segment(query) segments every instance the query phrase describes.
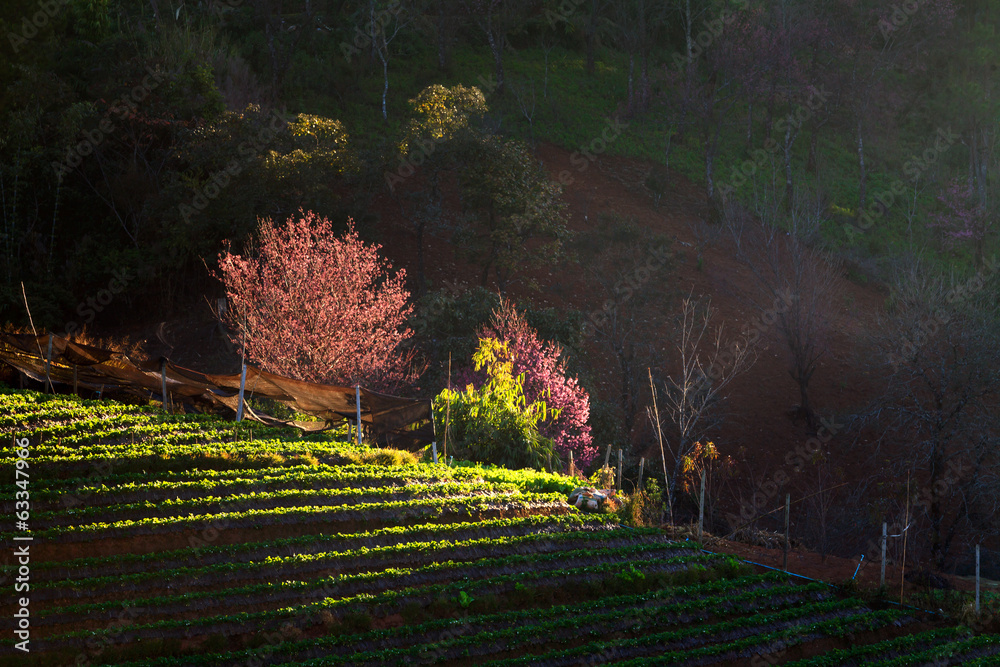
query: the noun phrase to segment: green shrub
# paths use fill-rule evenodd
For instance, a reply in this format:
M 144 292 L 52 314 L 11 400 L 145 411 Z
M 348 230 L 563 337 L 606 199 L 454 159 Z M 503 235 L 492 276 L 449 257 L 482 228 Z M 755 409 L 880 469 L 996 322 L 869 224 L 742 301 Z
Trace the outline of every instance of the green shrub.
M 464 391 L 444 390 L 434 401 L 435 418 L 443 427 L 446 417 L 446 412 L 450 412 L 449 455 L 461 459 L 504 466 L 510 468 L 543 468 L 550 458 L 554 461 L 558 460 L 552 440 L 539 434 L 538 424 L 546 419 L 548 412 L 544 402 L 538 401 L 527 405 L 523 389 L 523 378 L 512 374 L 513 363 L 507 345 L 491 338 L 480 340 L 479 348 L 473 357 L 476 370 L 487 367 L 487 380 L 479 389 L 469 386 Z

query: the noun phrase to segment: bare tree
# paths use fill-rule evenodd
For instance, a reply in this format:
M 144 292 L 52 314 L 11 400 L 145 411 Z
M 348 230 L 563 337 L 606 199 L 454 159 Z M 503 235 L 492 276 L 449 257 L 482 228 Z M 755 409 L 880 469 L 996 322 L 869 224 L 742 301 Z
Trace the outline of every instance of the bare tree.
M 732 380 L 749 369 L 757 359 L 756 349 L 744 334 L 728 341 L 725 337 L 723 324 L 712 328 L 712 319 L 716 313 L 708 301 L 703 305 L 690 296 L 682 301 L 674 349 L 676 356 L 673 366 L 674 372 L 664 378 L 660 412 L 666 420 L 667 436 L 664 443 L 672 460 L 673 470 L 668 483 L 668 502 L 673 503 L 679 478 L 683 470 L 686 458 L 690 457 L 697 445 L 721 419 L 719 408 L 725 390 Z
M 402 30 L 412 22 L 413 18 L 404 5 L 396 3 L 383 5 L 379 0 L 368 0 L 366 26 L 367 36 L 371 41 L 372 49 L 382 65 L 383 75 L 382 108 L 383 119 L 387 119 L 387 97 L 389 86 L 388 69 L 389 55 L 389 46 Z
M 878 435 L 871 453 L 879 462 L 890 461 L 887 473 L 897 479 L 910 470 L 916 479 L 914 504 L 917 520 L 925 521 L 930 533 L 930 556 L 935 567 L 944 568 L 955 540 L 963 536 L 979 540 L 1000 533 L 995 517 L 1000 507 L 1000 478 L 999 473 L 1000 417 L 997 408 L 1000 397 L 1000 341 L 997 334 L 1000 315 L 996 302 L 995 264 L 991 274 L 978 273 L 969 280 L 958 281 L 928 276 L 928 269 L 915 265 L 896 280 L 890 302 L 893 309 L 879 317 L 869 329 L 868 346 L 876 377 L 884 378 L 885 388 L 864 415 L 863 423 Z M 887 457 L 883 452 L 887 447 L 895 455 Z
M 795 411 L 804 418 L 810 429 L 817 429 L 818 423 L 809 395 L 809 385 L 826 347 L 824 337 L 829 325 L 826 311 L 839 273 L 836 261 L 814 250 L 809 246 L 817 237 L 823 214 L 821 203 L 798 200 L 787 217 L 776 193 L 780 187 L 773 182 L 759 186 L 754 205 L 759 224 L 751 218 L 749 213 L 736 204 L 728 203 L 724 211 L 725 222 L 732 238 L 736 259 L 748 268 L 755 279 L 756 287 L 748 296 L 748 302 L 768 319 L 773 319 L 791 354 L 789 373 L 799 389 L 800 401 Z
M 508 33 L 523 22 L 530 5 L 524 0 L 462 0 L 469 14 L 485 35 L 494 60 L 496 91 L 500 96 L 505 93 L 505 73 L 503 57 L 507 42 Z

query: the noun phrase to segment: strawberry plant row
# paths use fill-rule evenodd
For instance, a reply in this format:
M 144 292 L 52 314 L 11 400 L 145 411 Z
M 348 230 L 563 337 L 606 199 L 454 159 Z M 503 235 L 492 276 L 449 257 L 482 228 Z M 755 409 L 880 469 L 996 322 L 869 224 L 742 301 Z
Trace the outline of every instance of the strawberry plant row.
M 148 476 L 117 475 L 115 480 L 101 478 L 99 484 L 76 483 L 72 493 L 76 496 L 85 497 L 89 506 L 202 498 L 203 496 L 268 491 L 344 488 L 359 489 L 364 487 L 404 486 L 416 483 L 464 483 L 491 482 L 497 484 L 516 484 L 524 490 L 540 492 L 559 492 L 567 482 L 526 480 L 480 468 L 453 468 L 425 466 L 384 467 L 366 466 L 313 466 L 305 465 L 259 471 L 241 471 L 237 474 L 202 475 L 199 479 L 183 480 L 166 479 L 149 481 Z M 65 504 L 65 489 L 73 485 L 67 483 L 48 485 L 51 490 L 37 491 L 32 495 L 36 511 L 51 511 Z M 5 508 L 4 502 L 15 502 L 14 492 L 0 494 L 0 510 Z
M 619 530 L 597 532 L 572 531 L 553 534 L 531 534 L 500 538 L 478 537 L 462 540 L 415 541 L 383 547 L 357 547 L 346 550 L 284 556 L 269 556 L 264 560 L 244 562 L 221 562 L 216 564 L 172 569 L 158 569 L 132 574 L 122 574 L 91 578 L 78 577 L 67 581 L 47 582 L 38 585 L 39 599 L 48 599 L 60 591 L 64 596 L 69 588 L 78 596 L 85 591 L 99 592 L 106 595 L 118 590 L 134 592 L 145 583 L 157 589 L 167 588 L 178 591 L 185 587 L 185 582 L 197 582 L 197 588 L 221 585 L 231 585 L 235 582 L 292 575 L 303 577 L 310 573 L 327 571 L 352 572 L 388 567 L 418 567 L 434 561 L 466 561 L 515 553 L 528 546 L 536 554 L 579 548 L 582 542 L 589 548 L 638 544 L 666 543 L 675 548 L 690 551 L 683 543 L 670 542 L 665 536 Z
M 910 653 L 893 658 L 881 660 L 876 662 L 866 661 L 866 665 L 873 667 L 909 667 L 919 665 L 966 665 L 974 660 L 983 661 L 989 658 L 988 664 L 996 665 L 1000 660 L 996 657 L 1000 652 L 1000 637 L 993 634 L 985 634 L 963 639 L 932 647 L 923 651 Z
M 210 496 L 196 499 L 151 501 L 127 504 L 90 507 L 52 512 L 37 512 L 32 515 L 33 525 L 40 529 L 99 522 L 117 519 L 140 519 L 150 517 L 181 517 L 193 514 L 216 514 L 254 509 L 258 510 L 295 507 L 345 507 L 386 502 L 433 498 L 488 497 L 514 496 L 520 492 L 513 484 L 465 483 L 441 483 L 361 488 L 319 489 L 302 490 L 292 489 L 258 492 L 222 497 Z
M 921 652 L 933 646 L 946 644 L 969 637 L 969 630 L 959 627 L 949 627 L 895 638 L 872 644 L 857 646 L 847 649 L 835 649 L 818 656 L 789 663 L 797 667 L 832 667 L 842 665 L 869 665 L 871 660 L 902 655 L 910 655 Z
M 130 601 L 139 606 L 154 609 L 156 614 L 172 614 L 191 611 L 203 612 L 212 607 L 227 607 L 236 597 L 242 602 L 252 601 L 276 604 L 282 601 L 333 594 L 350 595 L 362 592 L 380 592 L 401 585 L 434 583 L 461 578 L 485 579 L 529 565 L 539 568 L 579 567 L 589 562 L 594 564 L 608 562 L 614 558 L 640 559 L 657 555 L 662 558 L 690 557 L 693 552 L 673 544 L 655 545 L 629 543 L 620 547 L 612 540 L 594 542 L 593 548 L 582 548 L 572 541 L 552 543 L 553 551 L 524 554 L 507 553 L 499 546 L 493 547 L 500 555 L 469 561 L 442 561 L 414 567 L 384 567 L 380 569 L 303 581 L 266 582 L 230 588 L 220 588 L 226 581 L 215 573 L 209 573 L 197 580 L 200 587 L 217 587 L 212 590 L 186 593 L 171 590 L 166 596 L 136 599 L 130 595 Z M 65 622 L 75 617 L 99 618 L 102 613 L 117 613 L 120 609 L 119 600 L 61 607 L 40 612 L 42 616 L 55 617 L 54 622 Z M 88 596 L 89 590 L 62 589 L 42 590 L 36 599 L 70 600 Z M 105 587 L 113 582 L 101 581 Z M 479 549 L 480 554 L 491 550 Z
M 40 585 L 46 582 L 113 575 L 117 576 L 185 567 L 194 562 L 210 565 L 218 563 L 259 560 L 277 555 L 310 554 L 348 548 L 375 548 L 422 541 L 447 540 L 459 541 L 479 537 L 513 537 L 536 533 L 548 534 L 569 531 L 590 531 L 610 529 L 616 518 L 605 515 L 571 514 L 537 515 L 507 519 L 489 519 L 479 522 L 467 522 L 444 524 L 420 524 L 412 526 L 396 526 L 358 533 L 340 534 L 315 534 L 258 542 L 247 542 L 230 545 L 186 548 L 172 551 L 147 554 L 132 553 L 102 557 L 83 558 L 66 561 L 44 561 L 32 565 L 32 580 Z
M 329 635 L 303 640 L 291 640 L 259 648 L 212 655 L 166 657 L 142 662 L 149 667 L 175 667 L 182 664 L 194 667 L 223 667 L 271 662 L 302 661 L 348 650 L 361 651 L 400 648 L 421 643 L 427 644 L 495 629 L 544 622 L 554 617 L 576 617 L 604 610 L 629 610 L 643 607 L 650 603 L 667 604 L 693 600 L 725 599 L 725 595 L 741 595 L 746 592 L 779 593 L 783 590 L 799 590 L 803 593 L 827 591 L 828 587 L 818 584 L 795 586 L 787 584 L 787 576 L 773 572 L 686 586 L 673 586 L 638 594 L 604 597 L 580 603 L 464 617 L 458 619 L 448 618 L 353 634 Z M 139 667 L 139 663 L 125 663 L 120 667 Z
M 503 594 L 533 584 L 548 587 L 578 586 L 619 576 L 623 562 L 619 560 L 569 568 L 549 569 L 542 566 L 554 564 L 550 562 L 535 563 L 530 570 L 509 567 L 489 577 L 477 580 L 452 579 L 447 576 L 439 577 L 447 583 L 428 583 L 437 572 L 429 572 L 427 577 L 414 576 L 408 572 L 398 573 L 387 571 L 373 575 L 352 575 L 360 584 L 365 578 L 396 577 L 396 581 L 381 593 L 357 593 L 344 597 L 344 587 L 326 589 L 323 599 L 280 609 L 206 617 L 193 620 L 167 620 L 144 625 L 74 632 L 40 641 L 39 651 L 77 645 L 81 639 L 100 637 L 114 633 L 120 643 L 149 638 L 190 637 L 201 632 L 228 636 L 244 634 L 251 628 L 256 632 L 271 631 L 290 623 L 296 627 L 309 627 L 361 612 L 380 617 L 400 613 L 405 606 L 413 604 L 425 606 L 436 600 L 463 592 L 469 595 Z M 711 555 L 697 555 L 684 557 L 635 560 L 627 564 L 648 576 L 678 572 L 710 564 L 735 569 L 737 563 L 732 559 Z M 448 568 L 448 563 L 422 569 Z M 413 581 L 405 587 L 403 576 Z
M 549 667 L 575 665 L 585 658 L 592 663 L 594 656 L 601 656 L 600 662 L 620 661 L 683 648 L 685 654 L 706 641 L 729 642 L 775 632 L 796 633 L 799 628 L 829 621 L 854 620 L 874 613 L 858 599 L 844 599 L 805 604 L 781 611 L 750 615 L 712 625 L 661 632 L 645 632 L 643 636 L 592 642 L 566 649 L 487 663 L 492 667 L 512 667 L 540 662 Z M 516 647 L 516 638 L 511 641 Z
M 69 477 L 89 474 L 97 467 L 103 468 L 110 474 L 126 471 L 145 471 L 149 472 L 187 469 L 194 467 L 233 467 L 231 464 L 257 457 L 265 463 L 268 458 L 279 463 L 285 458 L 310 456 L 332 461 L 342 461 L 348 455 L 359 450 L 356 444 L 276 440 L 245 442 L 218 442 L 209 447 L 196 443 L 173 443 L 170 438 L 163 438 L 154 443 L 140 443 L 107 447 L 102 451 L 84 455 L 77 454 L 58 457 L 33 457 L 31 468 L 44 477 Z M 16 460 L 13 456 L 0 458 L 0 465 L 12 466 Z M 276 464 L 272 462 L 259 467 L 270 467 Z
M 895 609 L 874 611 L 866 611 L 830 619 L 776 629 L 734 640 L 728 640 L 706 647 L 679 650 L 614 663 L 619 667 L 691 667 L 713 664 L 724 661 L 751 664 L 772 664 L 763 656 L 823 637 L 843 637 L 866 631 L 874 631 L 890 625 L 903 625 L 914 621 L 904 611 Z M 498 667 L 498 663 L 490 663 L 489 667 Z
M 421 643 L 405 648 L 397 649 L 381 646 L 351 654 L 339 649 L 336 655 L 326 655 L 307 661 L 296 660 L 294 664 L 311 665 L 371 664 L 412 664 L 415 660 L 426 665 L 461 658 L 484 658 L 499 653 L 528 650 L 532 647 L 573 643 L 584 637 L 619 635 L 684 624 L 688 626 L 675 640 L 709 632 L 713 626 L 702 629 L 692 625 L 716 618 L 763 609 L 774 613 L 788 608 L 811 609 L 811 613 L 821 612 L 840 604 L 835 601 L 823 603 L 807 603 L 810 598 L 825 600 L 829 595 L 829 588 L 821 584 L 810 589 L 793 585 L 741 593 L 734 592 L 687 601 L 648 600 L 640 606 L 617 608 L 602 601 L 586 605 L 534 610 L 513 622 L 500 623 L 463 636 L 452 636 L 442 641 Z
M 345 507 L 311 507 L 279 508 L 183 517 L 151 518 L 61 527 L 31 532 L 34 537 L 54 542 L 89 541 L 122 537 L 175 533 L 195 529 L 223 530 L 230 528 L 250 528 L 297 523 L 342 523 L 365 522 L 389 525 L 405 525 L 414 521 L 435 518 L 449 520 L 495 512 L 574 512 L 561 494 L 522 494 L 502 498 L 470 497 L 377 503 Z M 0 533 L 0 539 L 12 539 L 13 533 Z

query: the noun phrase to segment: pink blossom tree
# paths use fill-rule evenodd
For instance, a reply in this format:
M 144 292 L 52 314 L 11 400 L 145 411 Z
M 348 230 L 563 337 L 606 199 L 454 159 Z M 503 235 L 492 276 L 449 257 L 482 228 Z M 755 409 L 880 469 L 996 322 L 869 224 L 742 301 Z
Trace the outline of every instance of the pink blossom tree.
M 404 324 L 412 309 L 404 284 L 405 270 L 392 274 L 391 267 L 379 255 L 380 246 L 365 244 L 355 230 L 353 221 L 348 219 L 348 232 L 337 238 L 329 220 L 302 210 L 279 227 L 269 219 L 260 222 L 256 240 L 257 251 L 252 257 L 232 253 L 227 240 L 226 251 L 219 255 L 220 275 L 216 275 L 225 285 L 229 305 L 227 316 L 248 359 L 271 372 L 306 381 L 346 385 L 360 384 L 373 389 L 395 390 L 415 380 L 412 352 L 403 351 L 402 345 L 413 333 Z
M 539 433 L 553 440 L 557 452 L 566 458 L 572 450 L 575 464 L 584 468 L 595 459 L 598 452 L 592 441 L 591 428 L 589 424 L 589 395 L 576 378 L 568 377 L 565 361 L 561 359 L 562 349 L 558 344 L 542 341 L 511 301 L 504 299 L 493 313 L 492 321 L 479 332 L 480 339 L 492 338 L 508 342 L 513 360 L 513 372 L 515 376 L 523 374 L 523 387 L 525 399 L 529 404 L 544 400 L 550 416 L 539 424 Z M 472 376 L 472 382 L 479 387 L 485 380 L 485 376 L 481 373 Z

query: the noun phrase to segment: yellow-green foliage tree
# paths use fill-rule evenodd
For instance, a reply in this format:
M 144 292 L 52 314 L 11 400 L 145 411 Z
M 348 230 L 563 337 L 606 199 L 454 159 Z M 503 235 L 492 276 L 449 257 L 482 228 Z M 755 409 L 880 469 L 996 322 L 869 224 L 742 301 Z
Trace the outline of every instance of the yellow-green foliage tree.
M 523 375 L 513 376 L 514 359 L 508 343 L 492 338 L 483 338 L 473 358 L 476 370 L 486 369 L 487 380 L 478 390 L 471 384 L 462 391 L 446 389 L 434 400 L 435 419 L 443 426 L 447 417 L 449 424 L 449 450 L 456 458 L 495 464 L 511 468 L 542 468 L 549 460 L 556 461 L 553 441 L 541 435 L 538 426 L 551 414 L 544 401 L 538 400 L 528 404 L 524 394 Z

